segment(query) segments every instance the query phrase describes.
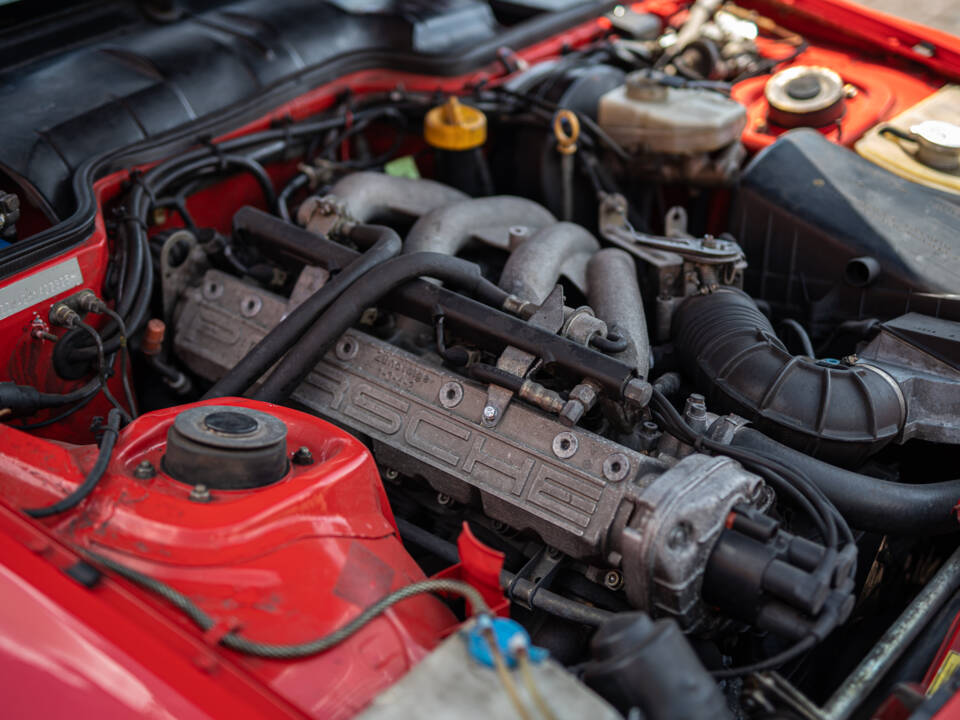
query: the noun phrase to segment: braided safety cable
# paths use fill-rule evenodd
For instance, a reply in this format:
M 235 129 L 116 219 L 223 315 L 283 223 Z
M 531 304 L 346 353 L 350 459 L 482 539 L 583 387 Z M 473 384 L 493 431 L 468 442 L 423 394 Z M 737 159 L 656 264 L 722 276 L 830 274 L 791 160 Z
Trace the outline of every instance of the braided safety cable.
M 422 594 L 440 592 L 455 594 L 464 597 L 469 603 L 474 615 L 489 614 L 489 608 L 482 596 L 474 587 L 462 581 L 439 579 L 416 582 L 392 592 L 364 610 L 346 625 L 326 635 L 306 643 L 294 644 L 273 644 L 254 641 L 233 632 L 227 633 L 218 640 L 221 645 L 244 654 L 273 659 L 297 659 L 321 653 L 334 647 L 346 640 L 397 603 Z M 102 555 L 83 550 L 84 554 L 93 561 L 144 588 L 162 597 L 189 617 L 198 626 L 205 632 L 216 625 L 216 621 L 200 608 L 187 596 L 162 582 Z

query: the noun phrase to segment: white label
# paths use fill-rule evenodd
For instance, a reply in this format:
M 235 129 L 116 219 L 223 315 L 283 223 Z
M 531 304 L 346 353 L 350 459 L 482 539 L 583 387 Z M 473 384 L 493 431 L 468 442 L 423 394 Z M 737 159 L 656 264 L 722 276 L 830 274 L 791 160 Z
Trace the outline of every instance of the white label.
M 35 273 L 27 277 L 0 288 L 0 320 L 5 319 L 19 312 L 83 284 L 83 279 L 78 260 L 74 257 L 64 262 Z

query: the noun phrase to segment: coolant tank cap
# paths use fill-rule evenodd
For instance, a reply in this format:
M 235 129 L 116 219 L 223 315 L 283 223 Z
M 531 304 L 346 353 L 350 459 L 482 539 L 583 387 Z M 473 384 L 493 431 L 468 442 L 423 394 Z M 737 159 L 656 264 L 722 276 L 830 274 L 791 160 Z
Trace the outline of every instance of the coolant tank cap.
M 632 100 L 651 102 L 665 102 L 668 98 L 668 88 L 644 71 L 637 71 L 628 75 L 625 80 L 626 96 Z
M 287 472 L 286 425 L 271 414 L 243 407 L 208 405 L 188 409 L 178 414 L 167 434 L 167 446 L 163 461 L 164 471 L 177 480 L 194 485 L 202 484 L 211 489 L 247 489 L 265 486 L 281 479 Z
M 765 96 L 769 106 L 768 119 L 771 123 L 785 128 L 802 127 L 822 127 L 841 119 L 845 111 L 845 93 L 843 79 L 835 72 L 825 67 L 811 66 L 797 66 L 782 71 L 774 75 L 765 85 Z
M 929 167 L 941 170 L 954 170 L 960 167 L 960 126 L 948 122 L 933 120 L 927 120 L 910 127 L 910 134 L 916 141 L 918 145 L 916 159 Z

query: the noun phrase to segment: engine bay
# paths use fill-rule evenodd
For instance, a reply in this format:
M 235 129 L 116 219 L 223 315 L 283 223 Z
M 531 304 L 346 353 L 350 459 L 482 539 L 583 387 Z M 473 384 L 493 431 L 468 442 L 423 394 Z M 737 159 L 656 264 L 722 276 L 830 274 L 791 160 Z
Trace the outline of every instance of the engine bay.
M 198 714 L 322 718 L 451 717 L 803 718 L 932 718 L 953 696 L 960 590 L 958 446 L 960 442 L 960 117 L 956 103 L 960 56 L 921 40 L 901 52 L 841 32 L 847 9 L 827 0 L 788 4 L 657 1 L 532 14 L 526 3 L 469 2 L 421 11 L 412 36 L 417 53 L 441 53 L 490 24 L 492 60 L 428 72 L 380 61 L 374 69 L 349 67 L 283 100 L 223 113 L 222 124 L 167 131 L 93 155 L 72 174 L 73 209 L 65 174 L 4 166 L 7 180 L 26 172 L 32 192 L 3 185 L 0 323 L 9 362 L 0 390 L 0 530 L 67 575 L 61 605 L 97 603 L 103 637 L 129 655 L 135 642 L 166 668 L 147 671 L 175 685 Z M 389 11 L 334 2 L 345 38 L 365 12 L 394 23 Z M 203 699 L 169 678 L 197 674 L 218 688 Z M 226 11 L 203 22 L 241 22 Z M 818 20 L 819 3 L 838 13 Z

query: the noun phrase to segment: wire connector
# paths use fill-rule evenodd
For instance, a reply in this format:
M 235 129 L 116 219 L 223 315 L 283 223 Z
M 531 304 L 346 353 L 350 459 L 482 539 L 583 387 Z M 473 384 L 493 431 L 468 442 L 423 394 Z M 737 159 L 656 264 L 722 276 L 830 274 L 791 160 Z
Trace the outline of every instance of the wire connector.
M 532 645 L 527 631 L 518 623 L 510 619 L 481 615 L 466 632 L 468 652 L 478 663 L 490 668 L 495 668 L 494 652 L 491 643 L 495 642 L 498 651 L 510 668 L 516 667 L 517 663 L 515 648 L 524 647 L 531 662 L 538 663 L 550 655 L 547 650 Z
M 49 313 L 49 320 L 51 324 L 62 327 L 73 328 L 81 321 L 86 313 L 102 314 L 108 309 L 107 305 L 92 289 L 84 289 L 53 304 Z

